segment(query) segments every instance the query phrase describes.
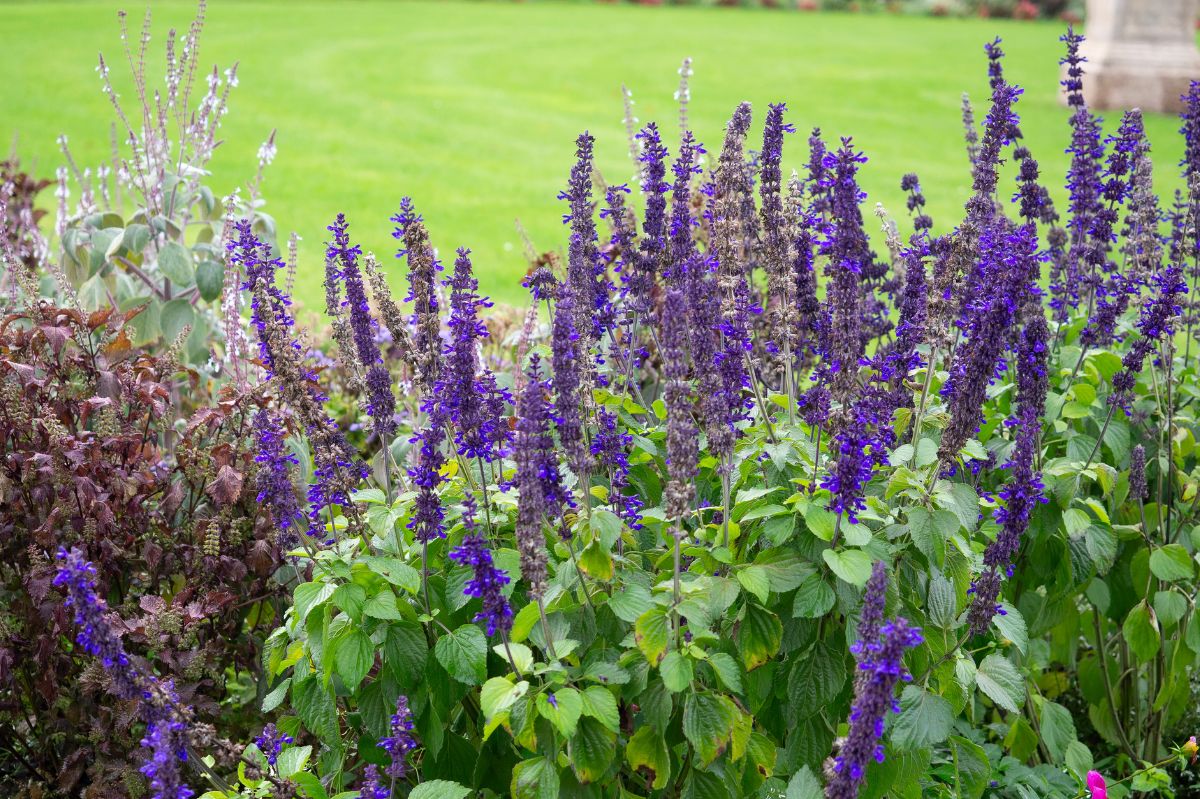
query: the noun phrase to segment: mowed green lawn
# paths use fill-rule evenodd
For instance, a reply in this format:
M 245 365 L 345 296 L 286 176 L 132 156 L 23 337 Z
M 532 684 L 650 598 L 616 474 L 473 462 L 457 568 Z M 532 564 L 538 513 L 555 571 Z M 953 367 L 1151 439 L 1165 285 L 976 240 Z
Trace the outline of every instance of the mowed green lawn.
M 918 171 L 939 229 L 953 225 L 970 190 L 960 123 L 960 94 L 975 98 L 980 121 L 986 111 L 987 80 L 982 45 L 996 35 L 1003 36 L 1008 77 L 1026 88 L 1017 107 L 1027 139 L 1060 203 L 1066 166 L 1067 114 L 1057 101 L 1060 24 L 737 9 L 581 4 L 355 1 L 335 2 L 212 0 L 202 47 L 203 63 L 240 61 L 240 77 L 214 168 L 213 188 L 222 194 L 253 175 L 256 150 L 272 129 L 278 129 L 278 156 L 268 175 L 264 193 L 282 231 L 297 230 L 303 238 L 299 300 L 312 309 L 321 303 L 321 249 L 329 219 L 344 210 L 359 241 L 389 261 L 394 247 L 389 219 L 403 194 L 415 198 L 446 261 L 458 246 L 471 246 L 484 289 L 503 301 L 522 302 L 523 249 L 513 221 L 519 218 L 540 250 L 563 246 L 562 203 L 555 198 L 572 164 L 575 137 L 585 129 L 596 135 L 599 167 L 609 181 L 626 181 L 633 174 L 623 127 L 620 85 L 630 85 L 641 122 L 657 120 L 672 145 L 678 137 L 677 68 L 684 55 L 694 59 L 690 113 L 693 126 L 712 154 L 718 150 L 725 120 L 739 100 L 752 101 L 759 122 L 769 101 L 786 101 L 798 130 L 785 147 L 786 166 L 803 167 L 808 129 L 817 124 L 831 137 L 851 135 L 871 159 L 862 172 L 869 208 L 878 200 L 902 217 L 901 175 Z M 124 5 L 137 20 L 140 4 L 99 1 L 0 4 L 0 142 L 18 135 L 18 152 L 43 175 L 61 163 L 54 138 L 64 132 L 81 163 L 94 163 L 106 156 L 111 116 L 94 70 L 98 50 L 107 54 L 126 100 L 132 99 L 117 35 L 116 10 Z M 1173 117 L 1147 119 L 1161 181 L 1173 181 L 1182 148 Z M 161 82 L 161 47 L 167 26 L 186 27 L 192 4 L 155 1 L 154 79 Z

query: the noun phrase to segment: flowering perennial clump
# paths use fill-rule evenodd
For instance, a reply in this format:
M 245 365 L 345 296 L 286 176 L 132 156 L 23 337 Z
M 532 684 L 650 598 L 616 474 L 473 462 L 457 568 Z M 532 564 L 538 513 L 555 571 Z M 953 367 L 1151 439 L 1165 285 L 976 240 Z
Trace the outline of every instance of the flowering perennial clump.
M 1196 280 L 1200 277 L 1200 82 L 1184 95 L 1182 185 L 1167 202 L 1155 187 L 1147 123 L 1137 110 L 1108 125 L 1086 106 L 1082 37 L 1068 30 L 1064 69 L 1067 205 L 1052 203 L 1055 164 L 1022 134 L 1018 87 L 999 38 L 984 45 L 987 108 L 963 104 L 969 196 L 958 217 L 929 215 L 934 184 L 897 170 L 904 209 L 863 209 L 876 165 L 849 135 L 794 137 L 787 104 L 737 105 L 711 154 L 691 125 L 688 59 L 680 73 L 678 137 L 625 111 L 633 172 L 627 185 L 608 183 L 599 169 L 605 137 L 582 133 L 564 151 L 561 251 L 527 241 L 529 306 L 515 312 L 486 298 L 472 250 L 459 245 L 445 267 L 411 198 L 392 217 L 400 262 L 389 270 L 354 243 L 344 214 L 329 224 L 323 273 L 330 342 L 301 328 L 290 294 L 300 269 L 294 236 L 283 259 L 254 181 L 250 199 L 217 202 L 186 180 L 176 187 L 189 211 L 185 252 L 167 216 L 105 214 L 86 179 L 76 228 L 66 194 L 57 257 L 41 256 L 27 228 L 0 237 L 6 304 L 0 351 L 0 794 L 189 797 L 203 783 L 207 799 L 438 796 L 739 797 L 782 796 L 1076 797 L 1131 785 L 1184 792 L 1200 663 L 1195 620 L 1200 479 Z M 132 167 L 149 204 L 162 206 L 167 148 L 152 134 Z M 127 312 L 104 296 L 146 270 L 173 274 Z M 167 100 L 192 80 L 172 37 Z M 409 292 L 394 300 L 388 285 L 402 266 Z M 0 187 L 0 213 L 19 199 L 16 185 Z M 192 306 L 219 300 L 219 326 Z

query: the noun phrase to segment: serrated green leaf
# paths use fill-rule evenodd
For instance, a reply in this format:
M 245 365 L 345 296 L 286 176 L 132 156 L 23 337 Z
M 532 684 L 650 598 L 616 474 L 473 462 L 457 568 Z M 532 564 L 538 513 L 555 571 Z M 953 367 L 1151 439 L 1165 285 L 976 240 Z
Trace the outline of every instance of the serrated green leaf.
M 723 652 L 717 652 L 710 655 L 707 662 L 713 669 L 721 683 L 728 690 L 739 695 L 744 690 L 740 670 L 736 660 L 728 654 Z
M 1194 572 L 1193 560 L 1185 548 L 1178 544 L 1169 544 L 1156 548 L 1150 556 L 1149 563 L 1150 569 L 1157 578 L 1166 582 L 1172 582 L 1192 579 Z
M 515 766 L 512 773 L 511 793 L 514 799 L 560 799 L 560 780 L 556 763 L 548 758 L 540 757 L 523 761 Z
M 1122 627 L 1124 638 L 1137 658 L 1142 662 L 1146 662 L 1153 658 L 1158 652 L 1161 644 L 1161 636 L 1156 614 L 1146 601 L 1142 600 L 1130 610 L 1126 617 Z
M 986 657 L 979 665 L 976 677 L 976 686 L 998 706 L 1017 714 L 1025 700 L 1026 694 L 1024 679 L 1010 660 L 998 653 L 994 652 Z
M 782 641 L 782 623 L 775 614 L 753 603 L 746 605 L 744 617 L 737 631 L 737 642 L 739 653 L 746 671 L 752 671 L 767 662 L 779 651 Z
M 838 551 L 826 548 L 822 553 L 823 558 L 832 571 L 843 581 L 860 588 L 866 585 L 872 571 L 872 560 L 866 552 L 856 549 Z
M 629 584 L 621 587 L 606 604 L 620 620 L 633 624 L 644 614 L 652 608 L 654 604 L 649 590 L 639 585 Z
M 352 692 L 367 674 L 375 660 L 374 646 L 370 638 L 360 630 L 354 629 L 339 637 L 336 644 L 335 667 L 337 673 Z
M 468 624 L 459 627 L 451 633 L 441 635 L 435 646 L 435 656 L 450 675 L 461 682 L 471 685 L 483 684 L 486 674 L 487 642 L 483 632 L 473 625 Z
M 471 793 L 471 789 L 456 782 L 440 779 L 424 781 L 416 786 L 409 794 L 409 799 L 464 799 Z
M 830 611 L 836 602 L 836 596 L 833 590 L 820 574 L 814 572 L 806 576 L 796 592 L 793 603 L 793 618 L 820 618 Z
M 788 677 L 787 690 L 790 711 L 798 718 L 806 718 L 819 712 L 840 693 L 847 679 L 847 671 L 844 655 L 824 642 L 818 642 L 806 656 L 798 659 L 794 663 Z
M 824 795 L 820 782 L 807 765 L 796 772 L 789 781 L 786 793 L 786 799 L 823 799 Z
M 614 732 L 618 732 L 620 720 L 618 705 L 616 699 L 610 690 L 602 686 L 592 684 L 581 693 L 582 709 L 583 715 L 594 718 L 606 727 Z
M 958 736 L 950 736 L 949 747 L 953 760 L 955 772 L 955 799 L 980 799 L 992 778 L 992 768 L 984 749 L 973 742 Z
M 691 685 L 694 676 L 693 671 L 692 660 L 673 649 L 666 654 L 659 666 L 660 673 L 665 686 L 673 693 L 680 693 Z
M 609 770 L 616 753 L 616 732 L 608 728 L 595 719 L 585 717 L 580 720 L 577 731 L 568 741 L 568 759 L 580 782 L 587 785 L 598 780 Z
M 490 679 L 482 686 L 480 696 L 480 706 L 486 718 L 490 719 L 507 710 L 528 691 L 529 685 L 527 681 L 522 680 L 514 684 L 505 678 L 496 677 Z
M 750 565 L 738 570 L 736 574 L 737 580 L 747 592 L 758 598 L 761 603 L 766 604 L 770 593 L 770 582 L 767 570 L 760 566 Z
M 287 779 L 304 769 L 312 753 L 312 746 L 307 745 L 303 746 L 293 746 L 285 749 L 277 756 L 276 767 L 279 777 Z
M 732 734 L 737 711 L 732 701 L 723 696 L 707 692 L 688 694 L 684 704 L 683 721 L 683 733 L 694 748 L 702 764 L 706 766 L 718 757 L 728 745 Z
M 662 734 L 651 725 L 643 725 L 637 728 L 626 744 L 625 749 L 625 758 L 633 772 L 644 772 L 655 791 L 666 787 L 671 777 L 671 760 Z
M 539 714 L 551 722 L 565 738 L 574 734 L 581 716 L 583 706 L 582 697 L 576 689 L 568 687 L 564 687 L 551 692 L 539 693 L 536 699 L 536 704 Z
M 666 655 L 669 636 L 669 627 L 666 609 L 656 606 L 643 613 L 637 620 L 635 626 L 635 640 L 639 649 L 652 665 L 658 665 Z
M 1070 711 L 1061 705 L 1044 699 L 1041 706 L 1040 721 L 1042 739 L 1055 764 L 1063 764 L 1069 744 L 1077 740 L 1076 728 Z
M 367 601 L 363 606 L 362 611 L 364 615 L 374 618 L 385 620 L 402 620 L 403 618 L 399 611 L 395 595 L 390 588 L 385 587 Z
M 901 709 L 892 726 L 892 742 L 900 751 L 910 751 L 938 744 L 946 739 L 952 728 L 954 717 L 951 705 L 945 698 L 913 685 L 907 685 L 901 693 L 900 702 Z

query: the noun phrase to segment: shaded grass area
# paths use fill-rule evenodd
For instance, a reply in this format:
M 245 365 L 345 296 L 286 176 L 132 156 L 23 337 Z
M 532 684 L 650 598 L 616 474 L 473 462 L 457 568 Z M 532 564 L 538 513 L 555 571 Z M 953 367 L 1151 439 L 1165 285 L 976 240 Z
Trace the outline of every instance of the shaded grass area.
M 1065 204 L 1067 113 L 1057 102 L 1060 24 L 712 8 L 359 0 L 342 2 L 256 2 L 212 0 L 201 62 L 242 63 L 214 168 L 213 189 L 223 194 L 253 176 L 257 146 L 277 127 L 279 153 L 266 182 L 267 211 L 303 237 L 298 299 L 311 309 L 321 305 L 323 229 L 337 211 L 346 211 L 355 237 L 386 260 L 395 247 L 388 220 L 403 195 L 413 196 L 445 261 L 459 245 L 472 247 L 483 289 L 502 301 L 523 302 L 519 279 L 526 265 L 513 221 L 519 218 L 541 250 L 562 246 L 565 238 L 557 194 L 572 164 L 575 137 L 586 128 L 597 137 L 597 164 L 609 182 L 627 181 L 633 173 L 623 127 L 620 85 L 632 87 L 641 121 L 658 120 L 668 142 L 678 139 L 677 68 L 684 55 L 695 59 L 690 118 L 699 138 L 716 153 L 727 117 L 739 100 L 753 101 L 759 123 L 768 102 L 786 101 L 799 132 L 785 144 L 785 168 L 803 168 L 808 128 L 819 124 L 829 137 L 850 135 L 870 159 L 862 174 L 869 212 L 876 200 L 903 217 L 902 174 L 917 171 L 939 231 L 954 224 L 970 189 L 958 112 L 963 91 L 971 93 L 982 121 L 988 94 L 983 42 L 1003 36 L 1008 78 L 1026 88 L 1016 110 L 1057 202 Z M 41 174 L 50 176 L 61 161 L 54 138 L 64 132 L 82 164 L 106 157 L 112 114 L 94 71 L 97 50 L 108 54 L 125 100 L 133 100 L 117 37 L 116 10 L 124 5 L 137 17 L 140 4 L 97 1 L 0 5 L 0 138 L 19 136 L 17 150 Z M 1161 186 L 1171 185 L 1182 149 L 1173 117 L 1152 116 L 1146 120 Z M 193 4 L 155 1 L 157 60 L 167 26 L 186 27 Z M 403 284 L 399 266 L 392 268 L 394 285 Z M 151 74 L 161 82 L 160 59 Z

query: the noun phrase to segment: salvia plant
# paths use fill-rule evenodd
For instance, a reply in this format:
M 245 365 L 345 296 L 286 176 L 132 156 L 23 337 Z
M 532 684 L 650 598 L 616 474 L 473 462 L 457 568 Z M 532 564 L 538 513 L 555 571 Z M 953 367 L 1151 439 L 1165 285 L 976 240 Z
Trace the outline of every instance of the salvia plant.
M 931 220 L 918 174 L 902 175 L 908 219 L 869 206 L 858 177 L 872 165 L 851 139 L 795 131 L 784 104 L 736 107 L 720 141 L 705 147 L 687 122 L 689 60 L 681 68 L 679 138 L 626 112 L 633 179 L 606 185 L 595 169 L 596 139 L 583 132 L 563 176 L 563 248 L 531 255 L 526 312 L 497 309 L 481 292 L 467 247 L 444 259 L 415 198 L 402 198 L 393 217 L 396 261 L 363 252 L 345 215 L 330 217 L 324 269 L 330 347 L 315 348 L 290 299 L 293 270 L 256 203 L 208 200 L 198 172 L 170 165 L 205 163 L 224 101 L 217 74 L 201 112 L 185 113 L 200 23 L 170 63 L 166 91 L 114 170 L 133 214 L 125 228 L 90 207 L 61 217 L 53 254 L 22 204 L 1 215 L 9 308 L 0 328 L 0 608 L 0 783 L 11 796 L 369 799 L 779 797 L 788 799 L 1185 796 L 1194 788 L 1200 468 L 1196 448 L 1200 179 L 1200 82 L 1183 97 L 1181 191 L 1164 198 L 1151 183 L 1151 153 L 1138 110 L 1107 126 L 1084 102 L 1081 36 L 1065 34 L 1069 204 L 1056 208 L 1020 126 L 1021 89 L 1006 80 L 1000 40 L 985 46 L 990 98 L 979 114 L 964 100 L 969 197 L 958 219 Z M 220 301 L 221 367 L 188 365 L 189 325 L 208 324 L 198 311 L 164 339 L 168 306 Z M 141 287 L 97 303 L 95 284 L 132 275 Z M 23 177 L 0 192 L 7 204 L 40 188 Z

